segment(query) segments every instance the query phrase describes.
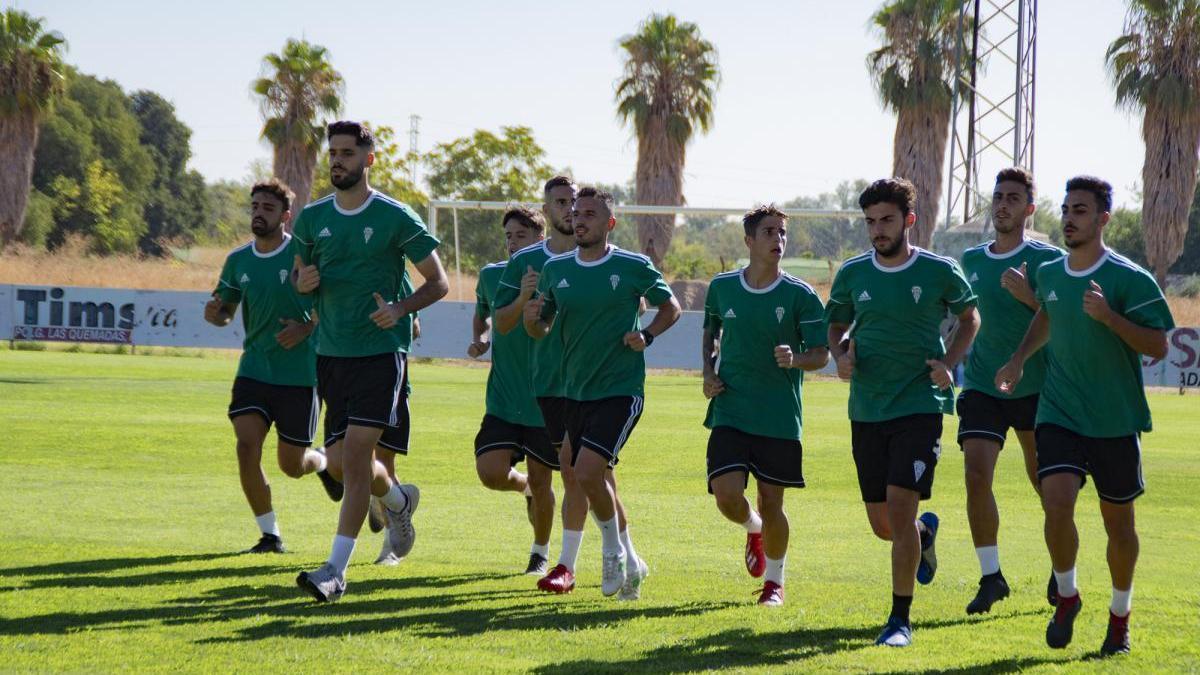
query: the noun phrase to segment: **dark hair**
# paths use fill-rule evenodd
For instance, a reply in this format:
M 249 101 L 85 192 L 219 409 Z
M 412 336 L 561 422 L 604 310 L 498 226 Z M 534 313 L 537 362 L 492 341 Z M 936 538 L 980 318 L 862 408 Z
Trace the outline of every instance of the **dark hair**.
M 1035 199 L 1036 189 L 1032 173 L 1022 167 L 1009 167 L 1001 170 L 996 177 L 996 184 L 1003 182 L 1013 182 L 1022 184 L 1026 190 L 1028 203 L 1034 203 Z
M 1090 192 L 1094 195 L 1099 211 L 1104 212 L 1110 212 L 1112 207 L 1112 198 L 1113 188 L 1108 182 L 1095 176 L 1081 175 L 1067 180 L 1066 191 L 1084 190 Z
M 506 224 L 509 220 L 516 220 L 524 226 L 537 232 L 543 232 L 545 227 L 544 217 L 541 211 L 531 209 L 524 206 L 517 205 L 509 208 L 504 212 L 501 222 L 502 226 Z
M 778 217 L 786 221 L 788 216 L 773 203 L 758 206 L 745 214 L 743 215 L 742 222 L 746 236 L 753 237 L 760 222 L 765 218 L 771 216 Z
M 272 178 L 254 183 L 250 191 L 251 198 L 257 193 L 263 192 L 271 195 L 275 197 L 282 203 L 283 211 L 289 211 L 294 197 L 294 193 L 288 186 L 277 178 Z
M 331 139 L 336 135 L 347 135 L 354 136 L 358 147 L 366 147 L 373 150 L 375 144 L 375 140 L 374 136 L 368 127 L 358 122 L 345 120 L 331 122 L 327 127 L 327 139 Z
M 869 185 L 861 194 L 859 200 L 859 206 L 863 209 L 881 203 L 890 203 L 898 207 L 906 217 L 915 210 L 916 202 L 916 189 L 911 182 L 903 178 L 894 177 L 877 180 Z
M 550 192 L 553 188 L 560 187 L 568 187 L 575 188 L 575 183 L 570 177 L 563 175 L 557 175 L 546 182 L 544 186 L 544 193 Z
M 587 198 L 592 198 L 601 201 L 606 207 L 611 215 L 613 213 L 614 201 L 613 195 L 609 192 L 594 187 L 588 186 L 579 189 L 576 195 L 576 199 Z

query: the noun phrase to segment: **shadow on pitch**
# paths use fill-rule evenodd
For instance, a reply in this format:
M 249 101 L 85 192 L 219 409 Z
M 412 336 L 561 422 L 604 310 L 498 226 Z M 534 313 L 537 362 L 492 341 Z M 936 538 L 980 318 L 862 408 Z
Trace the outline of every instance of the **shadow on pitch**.
M 163 556 L 139 558 L 113 558 L 64 562 L 52 564 L 0 569 L 0 582 L 13 582 L 12 577 L 25 577 L 14 585 L 0 586 L 0 592 L 52 588 L 81 588 L 94 587 L 107 588 L 173 584 L 209 580 L 216 578 L 240 577 L 287 572 L 295 565 L 265 565 L 212 568 L 144 570 L 150 568 L 216 560 L 241 559 L 252 560 L 238 553 L 208 553 L 201 554 Z M 119 574 L 127 571 L 135 572 L 131 574 Z

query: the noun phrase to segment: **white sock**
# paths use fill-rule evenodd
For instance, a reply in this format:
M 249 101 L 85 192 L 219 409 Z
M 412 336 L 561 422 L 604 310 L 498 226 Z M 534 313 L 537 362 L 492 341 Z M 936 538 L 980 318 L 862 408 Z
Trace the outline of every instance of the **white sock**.
M 525 497 L 532 497 L 532 492 L 530 487 L 527 483 L 523 493 Z
M 530 553 L 540 555 L 543 559 L 548 559 L 549 549 L 549 544 L 540 544 L 534 543 L 531 547 Z
M 602 552 L 605 554 L 623 554 L 623 550 L 620 539 L 619 532 L 618 516 L 614 513 L 612 517 L 606 521 L 602 521 L 592 513 L 593 517 L 600 530 L 602 538 Z
M 320 472 L 326 470 L 328 465 L 327 458 L 324 454 L 320 452 L 312 451 L 312 454 L 317 457 L 317 466 L 314 472 Z
M 1076 570 L 1074 567 L 1069 570 L 1062 572 L 1055 570 L 1054 574 L 1057 583 L 1059 595 L 1067 598 L 1075 596 L 1079 593 L 1076 584 Z
M 747 533 L 761 533 L 762 529 L 762 520 L 759 514 L 754 510 L 750 508 L 750 517 L 741 525 L 746 529 Z
M 379 498 L 389 510 L 397 512 L 403 511 L 407 504 L 407 497 L 401 489 L 398 483 L 393 483 L 386 494 Z
M 638 558 L 630 537 L 628 526 L 627 529 L 619 531 L 619 540 L 625 551 L 627 565 L 631 566 Z
M 563 565 L 569 570 L 573 572 L 575 568 L 583 535 L 583 531 L 578 531 L 568 530 L 564 528 L 562 532 L 562 545 L 559 558 L 558 563 Z
M 339 574 L 344 576 L 355 546 L 356 540 L 352 538 L 340 535 L 335 535 L 333 542 L 330 556 L 327 562 L 335 567 Z
M 778 559 L 766 558 L 766 566 L 764 576 L 764 580 L 774 582 L 782 586 L 784 582 L 784 568 L 786 559 L 786 555 Z
M 273 510 L 261 515 L 255 516 L 255 519 L 262 533 L 267 534 L 271 534 L 275 536 L 280 536 L 280 531 Z
M 982 575 L 984 576 L 1000 572 L 1000 566 L 998 550 L 998 546 L 986 546 L 984 547 L 977 547 L 975 551 L 979 560 Z
M 1132 594 L 1132 586 L 1127 590 L 1121 591 L 1113 587 L 1112 594 L 1112 599 L 1110 607 L 1110 611 L 1117 617 L 1124 617 L 1128 616 L 1131 610 Z

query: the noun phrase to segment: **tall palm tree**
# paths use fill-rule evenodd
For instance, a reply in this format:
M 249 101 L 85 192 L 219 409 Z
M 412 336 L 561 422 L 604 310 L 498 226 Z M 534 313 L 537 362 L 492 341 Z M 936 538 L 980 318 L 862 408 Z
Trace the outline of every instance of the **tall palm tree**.
M 1124 34 L 1111 43 L 1106 58 L 1119 106 L 1143 112 L 1142 132 L 1144 144 L 1142 225 L 1147 259 L 1160 286 L 1165 287 L 1167 271 L 1182 253 L 1188 226 L 1188 214 L 1197 183 L 1198 154 L 1200 150 L 1200 0 L 1130 0 Z
M 289 39 L 279 54 L 267 54 L 263 60 L 264 74 L 252 84 L 252 91 L 261 98 L 260 107 L 264 120 L 262 134 L 273 146 L 273 173 L 293 190 L 296 196 L 293 213 L 303 207 L 310 196 L 318 154 L 323 144 L 325 116 L 339 114 L 342 108 L 344 81 L 340 73 L 332 67 L 327 48 L 303 40 Z
M 867 62 L 882 104 L 896 113 L 897 120 L 894 137 L 893 176 L 908 178 L 917 188 L 916 245 L 927 248 L 931 244 L 942 191 L 943 169 L 952 108 L 953 86 L 960 0 L 888 0 L 870 19 L 883 45 L 869 54 Z
M 674 15 L 651 14 L 639 27 L 638 32 L 620 39 L 619 46 L 625 57 L 624 72 L 617 84 L 615 94 L 618 116 L 633 129 L 638 141 L 638 156 L 635 181 L 637 201 L 644 204 L 677 206 L 683 204 L 683 173 L 686 160 L 686 147 L 696 130 L 706 133 L 712 125 L 714 95 L 720 79 L 717 52 L 713 44 L 703 39 L 696 24 L 678 21 Z M 639 240 L 643 250 L 656 264 L 660 264 L 670 245 L 675 221 L 674 216 L 642 216 L 637 219 Z
M 64 90 L 65 68 L 62 57 L 66 42 L 59 32 L 44 30 L 43 20 L 12 8 L 0 12 L 0 148 L 5 149 L 0 155 L 0 247 L 10 242 L 21 232 L 30 190 L 40 120 L 49 112 L 54 101 Z

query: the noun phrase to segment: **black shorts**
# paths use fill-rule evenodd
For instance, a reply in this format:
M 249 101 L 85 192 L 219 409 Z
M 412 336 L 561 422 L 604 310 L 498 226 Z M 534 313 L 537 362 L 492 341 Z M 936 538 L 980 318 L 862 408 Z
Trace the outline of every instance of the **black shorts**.
M 726 473 L 737 471 L 745 473 L 747 483 L 749 474 L 753 474 L 757 480 L 777 486 L 803 488 L 805 484 L 802 471 L 802 446 L 800 440 L 775 438 L 747 433 L 729 426 L 717 426 L 711 430 L 707 448 L 707 471 L 709 492 L 712 493 L 711 483 L 713 479 Z
M 1104 501 L 1117 504 L 1132 502 L 1143 493 L 1145 488 L 1141 464 L 1140 435 L 1106 438 L 1088 437 L 1054 424 L 1039 424 L 1036 429 L 1038 476 L 1039 480 L 1056 473 L 1071 473 L 1079 476 L 1083 486 L 1089 473 L 1093 478 L 1098 496 Z
M 965 439 L 979 438 L 997 442 L 1003 447 L 1009 427 L 1015 431 L 1030 431 L 1034 429 L 1039 396 L 1035 394 L 1018 398 L 999 398 L 974 390 L 965 390 L 958 397 L 956 404 L 959 421 L 958 442 L 961 446 Z
M 542 414 L 546 430 L 556 450 L 561 447 L 562 441 L 565 436 L 565 410 L 566 399 L 562 397 L 537 397 L 537 402 Z
M 363 357 L 334 357 L 317 355 L 318 390 L 326 409 L 324 421 L 326 446 L 342 437 L 350 424 L 384 430 L 406 428 L 408 414 L 406 389 L 407 371 L 406 353 L 390 353 Z M 407 447 L 407 432 L 404 432 L 403 445 Z M 398 439 L 393 439 L 393 444 L 399 445 Z
M 411 418 L 410 418 L 408 397 L 406 393 L 401 401 L 397 417 L 399 423 L 395 426 L 385 427 L 377 444 L 381 448 L 398 454 L 407 455 L 409 450 Z
M 320 405 L 315 387 L 273 385 L 246 377 L 237 377 L 234 381 L 228 415 L 230 419 L 246 414 L 255 413 L 263 417 L 269 426 L 273 424 L 280 439 L 297 446 L 309 447 L 316 437 L 316 425 L 320 410 Z
M 941 450 L 942 414 L 916 414 L 878 422 L 851 422 L 853 454 L 863 501 L 869 503 L 886 502 L 887 486 L 892 485 L 918 492 L 921 499 L 930 499 L 935 469 Z
M 485 414 L 475 440 L 475 456 L 493 451 L 506 450 L 511 452 L 512 464 L 520 462 L 527 456 L 552 469 L 559 469 L 559 463 L 557 454 L 544 427 L 532 427 L 512 423 L 490 414 Z
M 564 413 L 566 434 L 571 446 L 573 467 L 577 460 L 580 450 L 585 447 L 607 459 L 610 467 L 614 467 L 618 462 L 618 454 L 640 419 L 644 402 L 642 396 L 618 396 L 598 400 L 580 401 L 565 398 Z

